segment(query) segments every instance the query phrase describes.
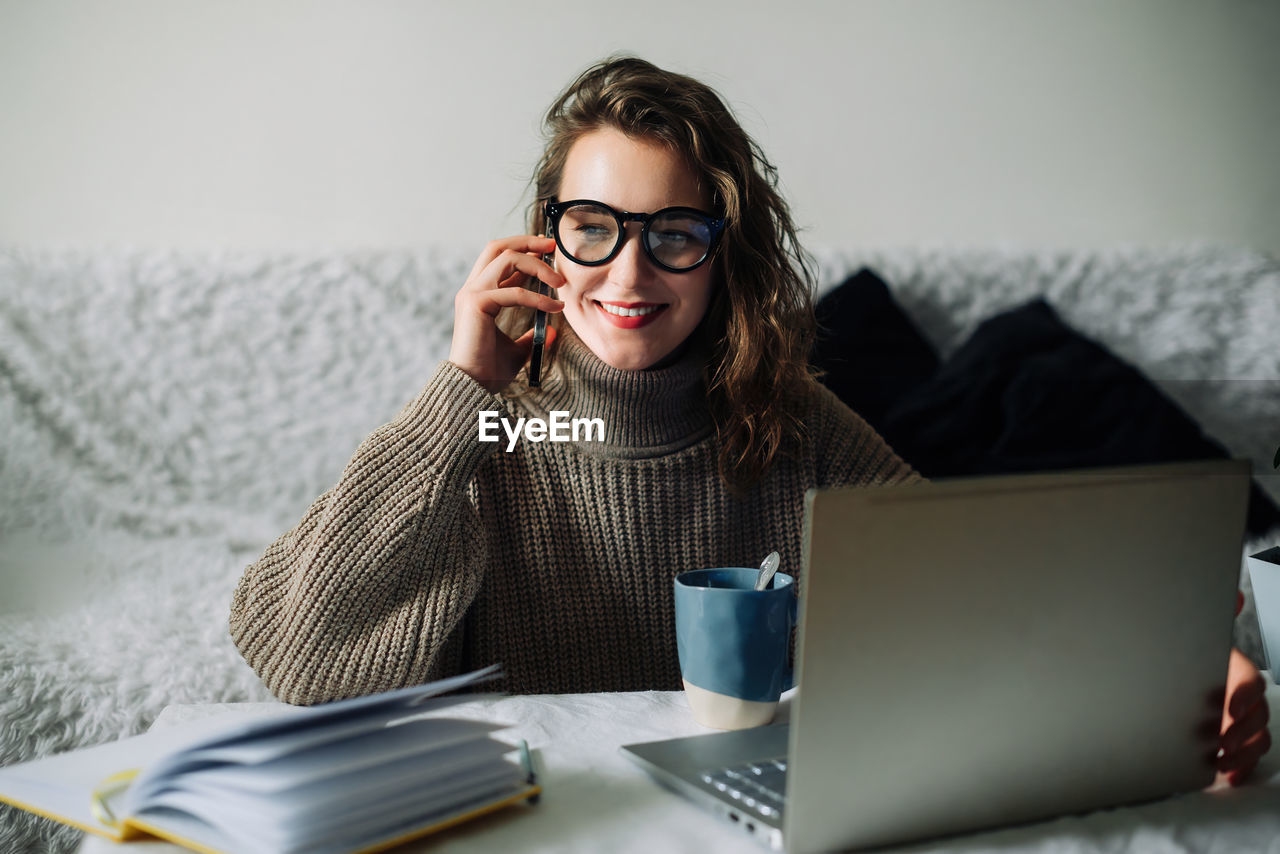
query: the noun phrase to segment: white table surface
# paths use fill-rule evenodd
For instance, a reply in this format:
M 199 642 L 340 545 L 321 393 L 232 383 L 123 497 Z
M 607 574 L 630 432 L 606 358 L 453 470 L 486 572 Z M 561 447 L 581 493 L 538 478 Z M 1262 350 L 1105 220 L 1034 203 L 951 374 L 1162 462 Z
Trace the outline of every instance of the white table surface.
M 692 854 L 767 851 L 741 830 L 660 787 L 618 751 L 621 744 L 708 732 L 692 721 L 682 692 L 639 692 L 635 693 L 515 696 L 479 699 L 450 707 L 446 714 L 510 723 L 500 736 L 513 743 L 523 737 L 535 751 L 535 766 L 545 793 L 537 805 L 506 810 L 395 850 L 445 852 L 688 852 Z M 1251 785 L 1190 794 L 1136 807 L 1110 810 L 898 849 L 915 852 L 1041 852 L 1057 854 L 1136 852 L 1235 852 L 1280 851 L 1280 749 L 1268 753 Z M 203 706 L 180 705 L 167 707 L 154 725 L 160 727 L 217 714 L 250 714 L 279 709 L 277 704 L 226 704 Z M 117 853 L 123 847 L 88 835 L 80 847 L 81 854 Z M 123 846 L 156 854 L 181 851 L 177 846 L 156 842 Z M 1280 691 L 1271 683 L 1267 696 L 1272 709 L 1280 709 Z M 1273 719 L 1271 733 L 1280 746 L 1280 727 Z M 785 700 L 779 716 L 786 719 Z

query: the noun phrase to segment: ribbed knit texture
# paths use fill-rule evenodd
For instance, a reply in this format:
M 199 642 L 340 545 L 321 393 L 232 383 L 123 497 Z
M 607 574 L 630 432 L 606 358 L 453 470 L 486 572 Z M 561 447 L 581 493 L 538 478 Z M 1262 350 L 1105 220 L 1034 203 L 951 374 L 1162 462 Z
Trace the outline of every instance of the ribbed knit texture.
M 815 390 L 807 420 L 813 441 L 796 459 L 779 459 L 746 498 L 732 498 L 717 474 L 717 445 L 706 401 L 702 353 L 692 350 L 667 368 L 637 372 L 615 370 L 567 335 L 554 371 L 540 391 L 510 400 L 490 394 L 452 363 L 443 362 L 415 400 L 361 443 L 338 483 L 315 502 L 295 529 L 281 536 L 244 574 L 234 595 L 230 623 L 233 641 L 274 694 L 289 703 L 308 704 L 404 686 L 495 662 L 503 663 L 506 689 L 518 694 L 676 689 L 681 685 L 675 641 L 672 578 L 681 571 L 716 566 L 755 566 L 772 549 L 781 552 L 783 570 L 797 574 L 801 561 L 804 491 L 813 486 L 897 482 L 918 477 L 867 425 L 824 389 Z M 491 409 L 512 420 L 566 410 L 575 418 L 602 418 L 606 428 L 603 442 L 520 441 L 508 454 L 505 433 L 497 444 L 478 442 L 478 415 Z

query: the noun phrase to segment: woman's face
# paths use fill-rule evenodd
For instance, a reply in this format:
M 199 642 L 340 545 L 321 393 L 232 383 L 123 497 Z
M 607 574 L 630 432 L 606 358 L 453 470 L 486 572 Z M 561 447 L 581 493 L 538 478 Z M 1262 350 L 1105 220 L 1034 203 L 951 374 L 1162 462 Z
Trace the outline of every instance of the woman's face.
M 673 273 L 656 266 L 643 251 L 640 235 L 641 223 L 631 222 L 626 225 L 626 240 L 616 256 L 605 265 L 588 267 L 575 263 L 556 250 L 556 269 L 568 280 L 555 294 L 566 303 L 563 314 L 573 331 L 602 361 L 621 370 L 640 370 L 656 365 L 679 348 L 704 317 L 711 297 L 713 265 L 709 260 L 690 272 Z M 614 129 L 601 129 L 584 135 L 573 145 L 567 157 L 558 200 L 588 199 L 605 203 L 618 211 L 651 213 L 666 207 L 683 206 L 709 211 L 708 201 L 699 190 L 696 176 L 679 155 L 655 142 L 629 137 Z

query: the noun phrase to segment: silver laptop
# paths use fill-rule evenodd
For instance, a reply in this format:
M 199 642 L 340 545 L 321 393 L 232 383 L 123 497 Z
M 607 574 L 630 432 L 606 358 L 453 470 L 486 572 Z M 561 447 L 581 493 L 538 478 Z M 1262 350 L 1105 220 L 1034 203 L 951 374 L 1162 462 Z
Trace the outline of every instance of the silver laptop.
M 872 847 L 1153 799 L 1212 783 L 1212 693 L 1225 682 L 1244 529 L 1250 467 L 1247 461 L 1213 461 L 1142 467 L 956 480 L 896 487 L 853 488 L 808 492 L 798 654 L 799 687 L 787 724 L 622 747 L 626 754 L 663 782 L 771 844 L 795 853 Z

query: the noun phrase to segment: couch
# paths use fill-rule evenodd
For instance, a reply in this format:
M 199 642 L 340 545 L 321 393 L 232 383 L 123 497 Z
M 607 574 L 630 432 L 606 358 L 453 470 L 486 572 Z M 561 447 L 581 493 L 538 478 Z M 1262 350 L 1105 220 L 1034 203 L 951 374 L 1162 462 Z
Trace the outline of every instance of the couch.
M 449 349 L 453 294 L 471 269 L 474 252 L 451 249 L 362 252 L 181 252 L 126 249 L 94 251 L 0 247 L 0 763 L 7 764 L 140 732 L 169 704 L 266 700 L 270 695 L 240 658 L 226 634 L 229 597 L 242 569 L 332 483 L 361 439 L 411 398 Z M 1280 438 L 1280 262 L 1256 251 L 1216 245 L 1186 245 L 1157 250 L 1033 251 L 1015 247 L 817 251 L 822 294 L 864 266 L 876 271 L 942 360 L 955 352 L 984 320 L 1041 296 L 1066 322 L 1135 367 L 1232 454 L 1253 459 L 1257 484 L 1271 499 L 1280 499 L 1280 479 L 1270 465 Z M 0 851 L 70 850 L 78 834 L 8 808 L 0 808 Z M 1257 657 L 1256 621 L 1249 606 L 1238 620 L 1237 643 Z M 1249 538 L 1241 554 L 1278 541 L 1271 534 Z

